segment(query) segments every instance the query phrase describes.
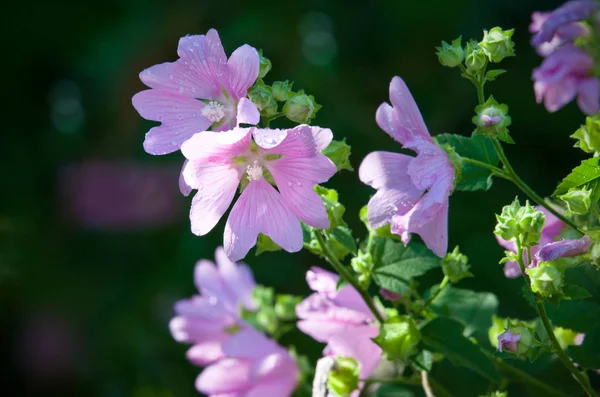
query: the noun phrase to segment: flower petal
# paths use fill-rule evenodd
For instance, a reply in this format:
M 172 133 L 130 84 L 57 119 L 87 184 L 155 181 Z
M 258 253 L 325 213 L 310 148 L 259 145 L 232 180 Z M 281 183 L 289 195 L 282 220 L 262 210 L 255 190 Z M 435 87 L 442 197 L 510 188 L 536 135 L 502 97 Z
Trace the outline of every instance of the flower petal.
M 240 359 L 258 360 L 271 354 L 279 353 L 284 351 L 278 344 L 261 333 L 251 328 L 245 328 L 232 335 L 222 346 L 224 352 L 227 356 Z
M 179 179 L 179 187 L 181 194 L 187 197 L 190 193 L 191 193 L 192 189 L 185 181 L 185 180 L 183 176 L 183 171 L 185 168 L 189 160 L 185 159 L 184 163 L 180 172 Z
M 253 133 L 255 141 L 260 147 L 264 149 L 263 152 L 270 154 L 278 154 L 290 158 L 311 157 L 320 154 L 320 146 L 324 143 L 325 139 L 318 134 L 313 134 L 312 128 L 307 125 L 300 125 L 288 130 L 266 129 L 255 129 Z
M 448 202 L 447 200 L 434 210 L 432 207 L 431 211 L 435 213 L 434 217 L 427 222 L 422 224 L 417 223 L 416 227 L 412 228 L 411 232 L 419 235 L 429 249 L 433 251 L 438 257 L 444 257 L 447 252 L 448 244 Z
M 258 110 L 255 104 L 247 98 L 243 97 L 238 103 L 237 111 L 237 115 L 236 119 L 237 125 L 244 124 L 248 124 L 255 125 L 259 123 L 260 119 L 260 115 Z
M 191 347 L 186 353 L 186 358 L 192 363 L 199 366 L 205 366 L 220 359 L 225 358 L 221 348 L 222 341 L 226 339 L 227 335 L 225 333 L 224 336 L 221 340 L 208 341 L 196 344 Z
M 224 359 L 207 367 L 198 377 L 196 381 L 196 386 L 197 390 L 205 394 L 209 395 L 242 392 L 246 390 L 253 385 L 250 377 L 251 361 L 232 359 Z
M 361 364 L 360 373 L 360 379 L 367 379 L 376 368 L 381 358 L 382 349 L 370 339 L 378 335 L 379 331 L 376 326 L 368 326 L 370 327 L 349 328 L 347 332 L 340 333 L 333 337 L 329 342 L 327 349 L 331 355 L 345 357 L 352 357 Z
M 231 55 L 227 63 L 228 69 L 228 81 L 235 99 L 238 99 L 246 96 L 248 90 L 257 80 L 259 72 L 260 64 L 258 52 L 252 47 L 248 45 L 243 45 L 235 50 Z
M 306 279 L 307 283 L 312 290 L 328 297 L 334 297 L 337 293 L 337 282 L 339 278 L 336 274 L 327 271 L 319 267 L 313 266 L 306 274 Z
M 263 178 L 249 183 L 232 209 L 225 227 L 224 240 L 225 252 L 230 259 L 236 261 L 242 259 L 255 244 L 259 233 L 269 236 L 275 243 L 288 252 L 297 252 L 303 247 L 302 231 L 298 220 L 285 205 L 279 193 Z
M 211 82 L 206 80 L 191 69 L 190 65 L 180 60 L 175 62 L 158 64 L 144 70 L 139 74 L 140 80 L 149 87 L 159 90 L 182 96 L 203 99 L 211 99 L 215 98 L 216 92 Z
M 206 130 L 212 123 L 200 113 L 204 104 L 196 99 L 158 90 L 146 90 L 138 93 L 132 98 L 133 105 L 143 118 L 151 120 L 162 122 L 161 126 L 152 128 L 147 134 L 144 144 L 145 150 L 151 154 L 166 154 L 178 150 L 184 142 L 194 134 Z
M 227 257 L 223 248 L 219 246 L 215 253 L 215 257 L 220 275 L 230 295 L 236 297 L 235 302 L 243 304 L 248 309 L 252 310 L 257 307 L 252 297 L 252 292 L 256 286 L 251 270 L 246 264 L 233 262 Z
M 206 163 L 202 161 L 189 161 L 183 171 L 184 179 L 187 184 L 193 188 L 198 190 L 192 201 L 190 216 L 192 232 L 197 235 L 201 236 L 206 234 L 211 231 L 229 207 L 232 201 L 241 178 L 241 174 L 239 170 L 228 164 L 222 164 Z
M 251 136 L 252 128 L 235 128 L 231 130 L 222 132 L 208 131 L 194 135 L 184 143 L 181 147 L 182 154 L 188 159 L 193 160 L 201 160 L 204 162 L 210 162 L 226 164 L 231 164 L 233 157 L 240 156 L 250 148 Z
M 263 397 L 267 396 L 272 397 L 290 397 L 296 386 L 296 379 L 293 375 L 279 378 L 267 382 L 263 382 L 251 388 L 243 397 Z
M 315 143 L 316 143 L 317 147 L 317 151 L 321 152 L 330 144 L 333 139 L 333 134 L 331 130 L 327 128 L 315 127 L 310 126 Z
M 596 114 L 600 108 L 600 84 L 598 79 L 594 77 L 590 77 L 582 80 L 579 83 L 577 101 L 578 105 L 582 112 L 589 116 Z

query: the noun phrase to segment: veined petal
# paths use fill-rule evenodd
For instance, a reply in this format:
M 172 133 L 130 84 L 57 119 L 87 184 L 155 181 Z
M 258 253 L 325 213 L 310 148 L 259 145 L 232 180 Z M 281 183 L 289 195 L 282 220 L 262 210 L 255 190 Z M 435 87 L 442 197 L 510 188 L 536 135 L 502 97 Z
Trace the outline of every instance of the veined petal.
M 321 152 L 330 144 L 333 139 L 333 134 L 331 130 L 327 128 L 323 128 L 315 126 L 311 126 L 312 135 L 317 147 L 317 151 Z
M 198 377 L 196 381 L 196 386 L 197 390 L 205 394 L 210 395 L 240 392 L 246 391 L 252 384 L 250 377 L 251 362 L 247 360 L 229 359 L 224 359 L 207 367 Z
M 301 320 L 297 322 L 297 328 L 304 333 L 310 336 L 317 341 L 324 343 L 328 343 L 334 336 L 344 332 L 354 332 L 361 327 L 370 327 L 366 325 L 360 325 L 338 321 L 330 321 L 323 319 L 309 319 L 307 320 Z
M 448 202 L 447 200 L 435 209 L 433 218 L 429 219 L 426 223 L 417 224 L 411 231 L 413 233 L 419 234 L 427 247 L 440 257 L 444 257 L 447 252 L 448 244 Z
M 230 259 L 235 261 L 243 258 L 256 243 L 259 232 L 268 236 L 278 245 L 288 252 L 297 252 L 303 247 L 303 237 L 299 221 L 285 205 L 279 193 L 269 184 L 263 178 L 249 183 L 232 209 L 225 227 L 224 240 L 225 252 Z
M 250 269 L 247 264 L 233 262 L 227 257 L 223 248 L 219 246 L 215 253 L 215 257 L 220 275 L 230 295 L 236 297 L 235 302 L 243 304 L 248 309 L 252 310 L 257 307 L 252 298 L 252 291 L 257 286 Z
M 241 171 L 228 164 L 222 164 L 206 163 L 202 161 L 190 161 L 186 166 L 183 172 L 185 182 L 193 188 L 198 190 L 192 201 L 190 216 L 192 231 L 194 234 L 202 236 L 208 233 L 218 222 L 228 208 L 232 201 L 241 178 Z
M 205 162 L 210 162 L 226 164 L 231 164 L 234 157 L 244 154 L 250 147 L 252 128 L 235 128 L 229 131 L 219 132 L 208 131 L 194 135 L 184 143 L 181 147 L 182 154 L 189 160 L 201 160 Z
M 190 193 L 191 193 L 192 189 L 185 181 L 185 180 L 183 176 L 183 171 L 185 168 L 189 160 L 185 159 L 184 163 L 180 172 L 179 179 L 179 187 L 181 194 L 187 197 Z
M 320 147 L 326 140 L 318 134 L 313 134 L 313 129 L 307 125 L 299 125 L 292 129 L 286 130 L 262 129 L 255 129 L 253 134 L 256 142 L 263 150 L 263 152 L 270 154 L 278 154 L 290 158 L 311 157 L 321 153 Z M 317 142 L 316 138 L 320 139 Z
M 149 87 L 185 97 L 204 99 L 215 99 L 221 92 L 216 90 L 212 80 L 207 80 L 192 69 L 189 65 L 179 60 L 175 62 L 158 64 L 144 70 L 139 74 L 140 80 Z
M 237 110 L 237 114 L 236 121 L 237 125 L 242 124 L 248 124 L 255 125 L 259 123 L 260 119 L 260 115 L 255 103 L 244 97 L 239 100 Z
M 256 81 L 258 77 L 260 64 L 258 52 L 252 47 L 248 45 L 243 45 L 235 50 L 231 55 L 227 63 L 228 69 L 228 79 L 234 98 L 238 99 L 246 96 L 248 90 Z
M 212 123 L 200 113 L 204 104 L 196 99 L 158 90 L 146 90 L 138 93 L 132 98 L 133 105 L 141 116 L 149 120 L 160 121 L 162 125 L 151 129 L 147 134 L 144 144 L 144 149 L 151 154 L 166 154 L 178 150 L 184 142 L 194 134 L 206 130 Z
M 292 373 L 273 380 L 262 382 L 257 385 L 252 387 L 243 397 L 263 397 L 267 396 L 272 397 L 289 397 L 295 389 L 297 381 L 296 378 L 296 374 Z

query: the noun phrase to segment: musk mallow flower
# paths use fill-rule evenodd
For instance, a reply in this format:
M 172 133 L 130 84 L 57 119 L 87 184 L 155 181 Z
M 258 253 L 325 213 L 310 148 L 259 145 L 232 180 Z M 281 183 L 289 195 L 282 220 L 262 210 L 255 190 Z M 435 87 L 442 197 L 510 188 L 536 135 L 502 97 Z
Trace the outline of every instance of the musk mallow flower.
M 541 262 L 554 261 L 564 257 L 572 257 L 582 255 L 588 252 L 592 243 L 592 239 L 586 235 L 581 238 L 575 239 L 560 240 L 555 242 L 548 243 L 541 247 L 535 255 L 536 262 Z
M 517 343 L 521 338 L 521 334 L 514 334 L 510 330 L 506 330 L 505 332 L 498 336 L 498 352 L 508 351 L 513 353 L 517 353 Z
M 577 103 L 582 112 L 588 115 L 594 115 L 600 108 L 600 81 L 593 76 L 594 68 L 594 60 L 587 52 L 571 43 L 567 43 L 545 58 L 540 67 L 533 70 L 532 75 L 536 100 L 539 104 L 543 101 L 546 108 L 549 112 L 555 112 L 577 97 Z
M 367 379 L 380 362 L 382 351 L 380 347 L 371 340 L 379 334 L 379 328 L 374 316 L 357 291 L 352 286 L 347 285 L 338 290 L 337 286 L 338 276 L 317 267 L 313 268 L 307 272 L 306 278 L 310 288 L 315 292 L 296 306 L 296 313 L 299 319 L 296 327 L 319 342 L 327 343 L 324 352 L 324 356 L 343 357 L 350 357 L 356 360 L 360 365 L 360 379 Z
M 187 299 L 180 300 L 175 305 L 176 316 L 171 320 L 169 325 L 172 335 L 176 341 L 194 345 L 187 351 L 187 358 L 196 365 L 205 365 L 224 357 L 222 346 L 232 335 L 245 325 L 240 316 L 241 309 L 256 310 L 252 297 L 252 292 L 256 285 L 249 267 L 243 263 L 237 264 L 228 259 L 222 247 L 218 247 L 215 253 L 216 264 L 208 260 L 201 260 L 195 265 L 194 280 L 200 294 Z
M 329 228 L 329 220 L 322 200 L 313 189 L 315 185 L 326 181 L 337 172 L 335 164 L 320 152 L 333 140 L 331 130 L 301 125 L 289 130 L 250 128 L 237 128 L 219 133 L 210 131 L 196 134 L 182 145 L 181 149 L 187 161 L 182 172 L 184 183 L 198 191 L 193 199 L 190 215 L 192 232 L 201 236 L 210 232 L 229 207 L 241 182 L 243 190 L 231 211 L 225 226 L 224 239 L 225 252 L 231 260 L 238 260 L 244 257 L 255 244 L 259 233 L 269 236 L 279 246 L 289 252 L 297 252 L 303 247 L 303 239 L 300 221 L 317 228 Z
M 180 39 L 177 51 L 179 57 L 176 61 L 155 65 L 141 72 L 140 78 L 150 89 L 137 93 L 132 99 L 134 107 L 146 119 L 161 122 L 160 126 L 153 127 L 146 135 L 144 147 L 148 153 L 158 155 L 170 153 L 179 149 L 182 143 L 196 133 L 204 131 L 212 127 L 215 132 L 228 130 L 240 124 L 258 124 L 260 115 L 256 107 L 246 96 L 247 91 L 257 80 L 260 64 L 258 53 L 252 46 L 244 45 L 235 50 L 228 59 L 225 53 L 217 32 L 212 28 L 206 35 L 185 36 Z
M 434 142 L 428 131 L 417 106 L 404 81 L 399 77 L 394 77 L 391 82 L 389 92 L 392 105 L 384 103 L 377 110 L 376 119 L 379 126 L 405 148 L 413 150 L 417 153 L 416 157 L 396 153 L 379 151 L 371 153 L 364 159 L 359 169 L 359 177 L 361 181 L 376 189 L 376 193 L 368 203 L 368 221 L 374 229 L 390 223 L 392 233 L 400 235 L 404 244 L 409 242 L 411 233 L 419 234 L 425 243 L 436 255 L 442 257 L 447 253 L 448 239 L 448 198 L 454 186 L 455 171 L 446 152 Z
M 556 29 L 550 39 L 539 43 L 534 46 L 539 55 L 544 56 L 548 56 L 562 45 L 569 42 L 574 42 L 577 38 L 588 35 L 590 33 L 590 29 L 585 24 L 578 22 L 570 22 L 556 28 Z M 551 17 L 552 13 L 550 12 L 534 12 L 531 17 L 532 21 L 528 28 L 531 33 L 539 33 L 546 21 Z
M 223 345 L 224 358 L 206 368 L 198 377 L 196 381 L 196 389 L 210 397 L 261 397 L 265 396 L 274 397 L 291 397 L 299 378 L 299 370 L 297 364 L 289 352 L 272 340 L 252 328 L 248 328 L 239 331 L 230 337 Z
M 579 36 L 576 34 L 581 31 L 573 24 L 588 19 L 597 9 L 597 2 L 589 0 L 576 0 L 567 2 L 553 11 L 547 14 L 534 13 L 532 26 L 531 24 L 529 30 L 536 33 L 532 39 L 531 44 L 536 47 L 540 46 L 544 43 L 552 41 L 555 37 L 560 35 L 567 36 L 570 41 Z

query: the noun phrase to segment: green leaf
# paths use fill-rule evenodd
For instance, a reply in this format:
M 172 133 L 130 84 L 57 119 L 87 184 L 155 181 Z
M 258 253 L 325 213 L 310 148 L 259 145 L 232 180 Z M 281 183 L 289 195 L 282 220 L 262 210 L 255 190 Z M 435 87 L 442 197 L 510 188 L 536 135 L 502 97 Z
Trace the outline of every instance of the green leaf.
M 569 300 L 578 299 L 584 299 L 592 296 L 588 290 L 579 286 L 572 284 L 563 284 L 562 291 L 563 299 L 571 299 Z
M 555 326 L 560 326 L 566 328 L 572 329 L 579 332 L 584 332 L 588 331 L 595 326 L 600 318 L 600 304 L 590 300 L 579 299 L 577 300 L 563 300 L 557 305 L 546 305 L 548 315 Z
M 430 351 L 422 349 L 414 358 L 413 361 L 417 364 L 417 368 L 422 370 L 431 371 L 433 364 L 433 355 Z
M 487 81 L 493 81 L 500 75 L 506 72 L 507 71 L 502 69 L 499 69 L 495 70 L 490 70 L 486 73 L 485 77 Z
M 351 147 L 346 143 L 345 138 L 341 141 L 332 140 L 330 144 L 324 149 L 322 153 L 326 156 L 335 164 L 338 171 L 344 170 L 353 171 L 349 158 L 351 153 Z
M 600 167 L 598 163 L 600 159 L 600 157 L 596 157 L 585 160 L 568 175 L 564 179 L 558 186 L 552 195 L 556 196 L 567 193 L 572 188 L 583 188 L 592 189 L 591 197 L 593 202 L 598 202 L 600 198 Z
M 587 332 L 584 338 L 583 344 L 579 346 L 570 346 L 568 349 L 568 353 L 572 360 L 585 368 L 592 369 L 596 369 L 600 368 L 600 324 L 597 324 L 591 331 Z
M 259 233 L 256 246 L 256 254 L 257 256 L 265 252 L 272 252 L 281 250 L 281 248 L 269 237 L 261 233 Z
M 468 368 L 495 383 L 499 383 L 500 377 L 494 366 L 484 354 L 481 350 L 479 346 L 473 343 L 463 335 L 463 328 L 461 324 L 451 319 L 442 317 L 438 317 L 425 325 L 421 330 L 423 344 L 430 350 L 441 353 L 451 361 L 456 366 L 462 366 Z
M 499 159 L 491 141 L 486 137 L 482 135 L 476 135 L 471 138 L 463 136 L 451 134 L 442 134 L 435 137 L 436 141 L 441 145 L 451 145 L 459 156 L 479 161 L 495 166 L 499 163 Z M 463 161 L 463 166 L 461 179 L 457 182 L 455 188 L 464 191 L 487 190 L 492 186 L 492 173 L 487 169 Z
M 582 266 L 567 269 L 565 272 L 565 282 L 577 285 L 586 289 L 590 294 L 596 298 L 600 298 L 600 270 L 589 263 Z
M 357 247 L 355 242 L 352 236 L 351 230 L 346 227 L 342 226 L 335 226 L 328 234 L 330 238 L 340 243 L 351 252 L 355 255 L 357 255 Z
M 376 393 L 374 397 L 415 397 L 415 394 L 411 391 L 401 386 L 393 385 L 389 385 L 383 384 L 378 388 Z
M 440 259 L 422 244 L 418 243 L 412 243 L 405 247 L 402 243 L 395 242 L 388 239 L 378 238 L 377 244 L 374 248 L 374 256 L 375 266 L 373 272 L 373 280 L 381 287 L 394 292 L 405 293 L 410 290 L 410 279 L 420 276 L 432 269 L 440 266 Z
M 492 315 L 494 315 L 498 306 L 498 299 L 494 294 L 485 292 L 477 292 L 469 290 L 456 288 L 450 285 L 444 288 L 432 303 L 432 307 L 435 313 L 441 316 L 453 318 L 461 323 L 465 328 L 465 335 L 470 335 L 477 331 L 487 335 L 488 330 L 492 323 Z

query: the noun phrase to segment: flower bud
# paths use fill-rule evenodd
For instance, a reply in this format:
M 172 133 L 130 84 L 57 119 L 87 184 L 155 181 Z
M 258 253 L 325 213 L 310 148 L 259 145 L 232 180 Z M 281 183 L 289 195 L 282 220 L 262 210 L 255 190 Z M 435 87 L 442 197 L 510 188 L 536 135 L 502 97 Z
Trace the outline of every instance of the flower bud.
M 416 352 L 416 347 L 421 339 L 421 334 L 414 321 L 411 317 L 402 315 L 389 318 L 381 325 L 379 335 L 372 340 L 381 347 L 389 360 L 399 359 L 403 361 Z
M 479 105 L 475 108 L 476 114 L 472 120 L 476 127 L 475 133 L 497 138 L 508 143 L 514 143 L 509 134 L 508 127 L 511 123 L 511 117 L 507 115 L 508 113 L 508 106 L 504 104 L 499 104 L 491 95 L 483 105 Z
M 490 61 L 497 63 L 502 61 L 505 57 L 514 56 L 514 43 L 511 38 L 514 32 L 514 29 L 504 31 L 499 27 L 495 27 L 488 31 L 484 31 L 484 38 L 479 44 Z
M 349 357 L 337 357 L 328 375 L 327 382 L 327 388 L 334 396 L 343 397 L 349 397 L 354 390 L 358 389 L 359 379 L 359 371 L 360 367 L 358 362 L 354 359 Z
M 277 114 L 277 102 L 273 96 L 271 87 L 268 86 L 263 83 L 262 80 L 258 80 L 253 87 L 248 90 L 248 96 L 251 101 L 255 104 L 259 111 L 262 117 L 271 117 Z
M 302 90 L 300 92 L 288 99 L 283 107 L 283 111 L 288 119 L 300 124 L 308 124 L 315 117 L 317 112 L 322 107 L 316 103 L 312 95 L 306 95 Z
M 584 188 L 579 189 L 575 188 L 571 188 L 566 194 L 564 194 L 557 197 L 566 203 L 567 209 L 567 215 L 571 215 L 573 214 L 580 215 L 584 215 L 588 213 L 591 205 L 591 198 L 592 190 Z
M 586 118 L 586 123 L 579 128 L 571 137 L 577 140 L 574 147 L 578 147 L 586 153 L 596 153 L 600 152 L 600 120 L 597 114 L 596 116 Z
M 577 339 L 580 334 L 570 329 L 559 327 L 555 327 L 553 331 L 559 344 L 563 350 L 570 346 L 577 344 Z
M 553 262 L 541 262 L 534 268 L 530 268 L 526 270 L 529 275 L 531 282 L 531 288 L 533 292 L 538 294 L 541 296 L 546 298 L 562 292 L 563 275 L 561 271 L 555 267 Z
M 497 337 L 497 346 L 499 351 L 508 353 L 510 355 L 517 357 L 523 357 L 529 354 L 535 345 L 534 330 L 523 322 L 514 322 L 508 321 L 508 325 L 504 332 Z
M 271 84 L 272 89 L 273 97 L 278 101 L 282 102 L 287 100 L 290 94 L 292 94 L 291 89 L 293 85 L 293 82 L 290 83 L 287 79 L 286 81 L 276 81 Z
M 545 220 L 544 214 L 529 204 L 527 200 L 525 206 L 521 207 L 519 225 L 524 236 L 522 244 L 530 247 L 536 245 L 537 245 L 540 239 Z
M 465 54 L 466 52 L 465 64 L 469 72 L 474 73 L 479 71 L 483 69 L 487 61 L 485 54 L 482 48 L 473 40 L 466 44 Z
M 278 295 L 276 298 L 275 307 L 274 307 L 277 317 L 282 320 L 287 321 L 296 319 L 296 307 L 299 302 L 303 299 L 292 295 Z
M 503 207 L 501 215 L 496 215 L 497 220 L 497 224 L 495 228 L 494 233 L 503 239 L 509 241 L 514 239 L 520 242 L 523 247 L 530 247 L 536 245 L 540 238 L 545 219 L 544 214 L 533 207 L 527 201 L 525 206 L 521 206 L 516 197 L 511 205 Z
M 272 64 L 270 60 L 262 55 L 262 50 L 260 50 L 259 53 L 259 59 L 260 63 L 259 70 L 259 79 L 263 79 L 271 69 L 272 68 Z
M 379 293 L 383 298 L 391 302 L 397 301 L 398 300 L 402 298 L 402 294 L 383 288 L 380 288 Z
M 464 60 L 465 56 L 462 46 L 462 37 L 459 37 L 450 44 L 449 44 L 442 40 L 442 47 L 436 47 L 439 61 L 443 66 L 451 67 L 455 67 L 459 65 Z
M 321 198 L 325 206 L 330 224 L 329 230 L 330 230 L 337 226 L 346 226 L 343 216 L 345 212 L 345 207 L 339 201 L 338 194 L 336 190 L 332 189 L 328 189 L 323 187 L 317 184 L 314 189 L 314 190 Z
M 458 245 L 454 250 L 443 258 L 441 262 L 441 266 L 444 274 L 452 283 L 456 283 L 461 279 L 474 276 L 469 270 L 468 257 L 460 253 Z

